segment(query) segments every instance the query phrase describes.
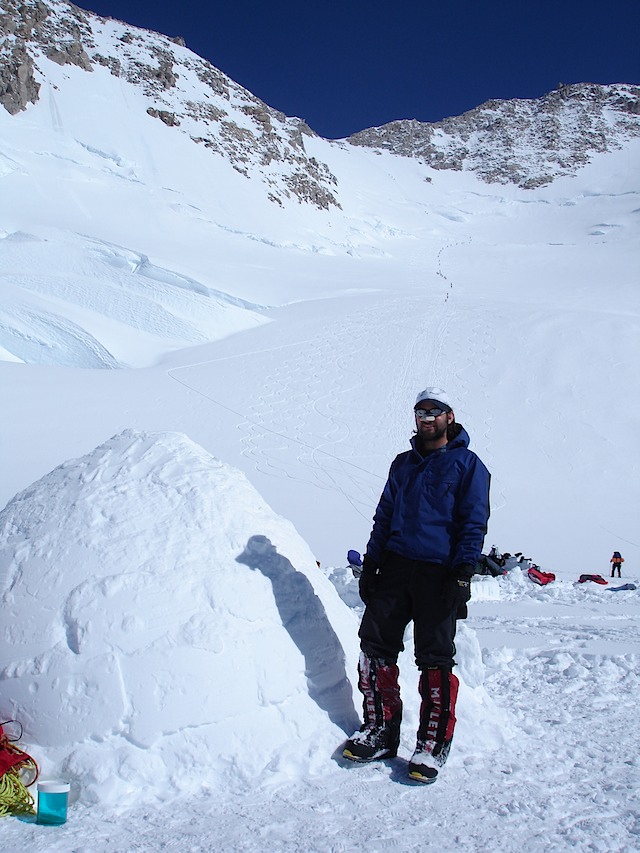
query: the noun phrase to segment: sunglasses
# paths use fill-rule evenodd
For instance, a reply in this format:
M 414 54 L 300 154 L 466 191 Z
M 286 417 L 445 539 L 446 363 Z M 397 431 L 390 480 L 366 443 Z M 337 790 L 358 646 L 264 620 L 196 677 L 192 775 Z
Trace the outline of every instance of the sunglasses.
M 415 415 L 418 420 L 425 421 L 433 421 L 437 417 L 445 413 L 445 410 L 441 408 L 436 407 L 428 410 L 420 408 L 415 410 Z

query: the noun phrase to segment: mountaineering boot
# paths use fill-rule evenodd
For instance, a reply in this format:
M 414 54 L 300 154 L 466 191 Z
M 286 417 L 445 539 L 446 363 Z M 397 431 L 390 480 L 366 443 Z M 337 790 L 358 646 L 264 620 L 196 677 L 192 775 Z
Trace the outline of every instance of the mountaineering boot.
M 344 758 L 363 763 L 396 756 L 399 744 L 402 709 L 398 681 L 398 667 L 383 660 L 369 657 L 365 653 L 361 653 L 358 666 L 359 676 L 358 686 L 363 695 L 363 706 L 364 722 L 360 729 L 346 742 L 343 752 Z
M 435 782 L 438 775 L 438 771 L 445 763 L 450 749 L 451 741 L 447 744 L 438 744 L 430 740 L 425 741 L 417 739 L 416 747 L 409 763 L 408 770 L 409 778 L 428 784 Z
M 439 769 L 443 767 L 449 754 L 456 720 L 455 715 L 455 707 L 459 683 L 457 677 L 447 668 L 434 667 L 425 669 L 421 675 L 419 688 L 422 699 L 420 711 L 420 719 L 416 747 L 409 764 L 408 773 L 410 778 L 428 784 L 436 780 Z
M 386 758 L 396 757 L 399 744 L 400 718 L 396 718 L 381 726 L 371 726 L 363 725 L 346 743 L 343 753 L 343 757 L 358 762 L 365 763 Z

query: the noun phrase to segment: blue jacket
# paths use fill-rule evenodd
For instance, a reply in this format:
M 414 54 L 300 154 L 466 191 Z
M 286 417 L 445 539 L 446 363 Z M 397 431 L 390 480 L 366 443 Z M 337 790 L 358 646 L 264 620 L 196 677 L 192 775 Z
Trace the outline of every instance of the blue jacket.
M 489 517 L 489 494 L 490 474 L 478 457 L 468 449 L 469 435 L 460 425 L 455 425 L 460 431 L 444 447 L 423 457 L 417 450 L 415 435 L 411 440 L 412 449 L 397 456 L 391 466 L 387 481 L 374 516 L 374 523 L 366 553 L 375 565 L 379 565 L 384 551 L 388 550 L 411 559 L 457 567 L 474 567 L 480 556 Z

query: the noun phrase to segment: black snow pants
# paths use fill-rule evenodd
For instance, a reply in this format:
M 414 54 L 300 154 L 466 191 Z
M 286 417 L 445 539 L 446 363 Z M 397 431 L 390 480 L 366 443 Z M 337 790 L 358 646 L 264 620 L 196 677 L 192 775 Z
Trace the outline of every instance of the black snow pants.
M 418 668 L 424 670 L 431 667 L 452 668 L 454 664 L 456 623 L 456 610 L 452 611 L 445 606 L 442 595 L 444 581 L 450 569 L 446 566 L 406 558 L 392 552 L 385 552 L 375 589 L 366 607 L 359 632 L 362 650 L 368 657 L 382 659 L 389 664 L 396 663 L 399 653 L 404 649 L 403 638 L 406 626 L 413 620 L 415 657 Z

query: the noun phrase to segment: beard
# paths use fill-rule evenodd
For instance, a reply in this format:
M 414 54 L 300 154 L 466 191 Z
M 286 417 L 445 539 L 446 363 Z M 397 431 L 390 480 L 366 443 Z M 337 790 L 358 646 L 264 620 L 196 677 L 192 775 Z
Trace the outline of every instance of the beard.
M 439 425 L 435 421 L 426 425 L 431 429 L 423 429 L 422 423 L 418 428 L 418 434 L 420 438 L 429 442 L 440 439 L 447 434 L 448 426 L 446 420 L 443 425 Z
M 449 425 L 446 423 L 441 426 L 432 421 L 433 425 L 432 429 L 425 431 L 417 427 L 416 432 L 416 439 L 419 451 L 424 452 L 430 451 L 433 447 L 433 443 L 440 441 L 444 436 L 448 436 Z

